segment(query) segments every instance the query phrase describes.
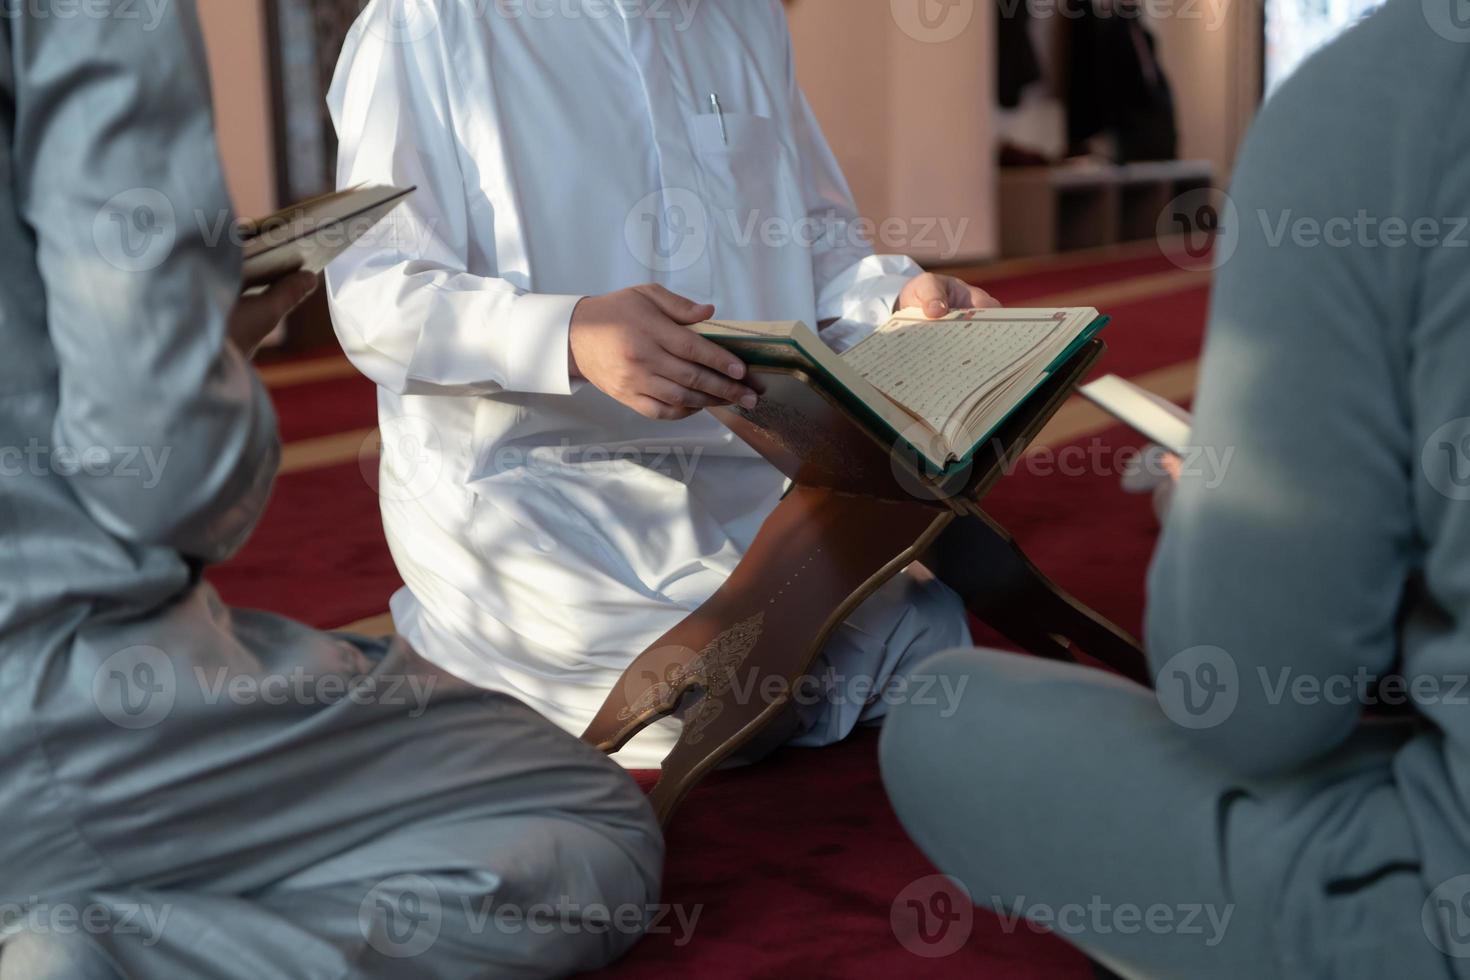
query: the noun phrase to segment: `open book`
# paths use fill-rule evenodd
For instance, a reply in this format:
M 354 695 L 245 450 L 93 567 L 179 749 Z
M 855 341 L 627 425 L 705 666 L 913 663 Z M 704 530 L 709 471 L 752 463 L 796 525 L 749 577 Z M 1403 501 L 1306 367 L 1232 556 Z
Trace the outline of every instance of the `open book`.
M 363 185 L 300 202 L 265 218 L 240 223 L 243 240 L 243 284 L 247 289 L 266 285 L 296 271 L 319 273 L 334 259 L 357 241 L 416 189 L 376 185 Z
M 1190 412 L 1116 375 L 1107 375 L 1078 389 L 1080 394 L 1157 445 L 1180 457 L 1187 456 L 1193 422 Z
M 769 323 L 709 321 L 694 328 L 752 365 L 799 368 L 825 382 L 829 392 L 867 416 L 883 438 L 904 441 L 939 471 L 967 460 L 1055 369 L 1108 323 L 1092 308 L 1062 309 L 1001 309 L 956 311 L 938 321 L 925 318 L 918 310 L 905 310 L 841 356 L 829 348 L 808 325 L 795 321 Z

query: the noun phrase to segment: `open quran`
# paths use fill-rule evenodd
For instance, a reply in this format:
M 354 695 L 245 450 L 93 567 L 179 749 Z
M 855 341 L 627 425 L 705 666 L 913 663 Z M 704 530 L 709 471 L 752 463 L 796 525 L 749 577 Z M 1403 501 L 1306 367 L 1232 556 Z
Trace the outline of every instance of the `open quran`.
M 812 376 L 885 441 L 906 443 L 939 472 L 968 460 L 1044 381 L 1109 322 L 1093 308 L 961 310 L 933 321 L 916 310 L 905 310 L 841 355 L 829 348 L 812 328 L 798 321 L 775 322 L 709 321 L 693 327 L 752 365 L 793 368 Z

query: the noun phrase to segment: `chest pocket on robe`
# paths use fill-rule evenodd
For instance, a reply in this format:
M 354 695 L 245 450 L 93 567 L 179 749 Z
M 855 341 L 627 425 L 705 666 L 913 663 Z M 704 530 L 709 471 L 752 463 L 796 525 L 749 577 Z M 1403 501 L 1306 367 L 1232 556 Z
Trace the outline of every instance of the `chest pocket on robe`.
M 780 248 L 789 245 L 801 215 L 793 211 L 796 201 L 795 175 L 775 121 L 767 117 L 726 111 L 723 118 L 713 113 L 696 114 L 690 121 L 695 153 L 702 177 L 700 192 L 709 211 L 712 236 L 721 241 L 742 248 L 758 246 Z

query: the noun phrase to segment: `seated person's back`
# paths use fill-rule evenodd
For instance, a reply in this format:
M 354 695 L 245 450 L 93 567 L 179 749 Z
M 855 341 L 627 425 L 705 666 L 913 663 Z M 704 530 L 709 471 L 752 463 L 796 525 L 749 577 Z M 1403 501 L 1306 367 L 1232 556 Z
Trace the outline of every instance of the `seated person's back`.
M 951 722 L 905 705 L 884 733 L 885 778 L 904 823 L 939 866 L 996 906 L 1161 909 L 1197 927 L 1123 929 L 1105 914 L 1059 931 L 1117 972 L 1134 977 L 1466 976 L 1465 896 L 1470 893 L 1470 826 L 1465 795 L 1470 719 L 1470 378 L 1470 119 L 1461 106 L 1470 78 L 1470 48 L 1432 4 L 1395 0 L 1311 60 L 1265 105 L 1238 162 L 1220 253 L 1193 438 L 1230 461 L 1217 487 L 1189 474 L 1182 479 L 1149 580 L 1148 650 L 1157 678 L 1156 695 L 1089 670 L 977 650 L 942 656 L 925 669 L 969 674 L 971 697 Z M 1399 726 L 1364 717 L 1384 700 L 1412 701 L 1412 724 Z M 964 758 L 964 779 L 939 761 Z

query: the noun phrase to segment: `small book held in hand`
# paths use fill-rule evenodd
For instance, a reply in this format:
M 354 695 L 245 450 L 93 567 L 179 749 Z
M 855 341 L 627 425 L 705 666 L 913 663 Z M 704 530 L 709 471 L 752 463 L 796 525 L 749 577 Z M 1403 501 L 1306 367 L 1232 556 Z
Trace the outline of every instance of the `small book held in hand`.
M 996 309 L 955 311 L 943 318 L 930 320 L 917 310 L 905 310 L 840 356 L 826 345 L 812 328 L 798 321 L 764 323 L 709 321 L 693 328 L 754 366 L 796 368 L 820 380 L 831 394 L 864 419 L 884 441 L 903 441 L 939 472 L 966 462 L 1039 386 L 1109 322 L 1093 308 L 1041 309 Z
M 1123 378 L 1110 374 L 1079 388 L 1079 393 L 1099 407 L 1152 442 L 1177 456 L 1188 456 L 1193 423 L 1191 414 L 1173 403 Z
M 416 189 L 380 185 L 363 185 L 303 201 L 264 218 L 241 223 L 243 259 L 243 285 L 247 290 L 264 286 L 297 271 L 320 273 L 336 258 L 364 236 Z

